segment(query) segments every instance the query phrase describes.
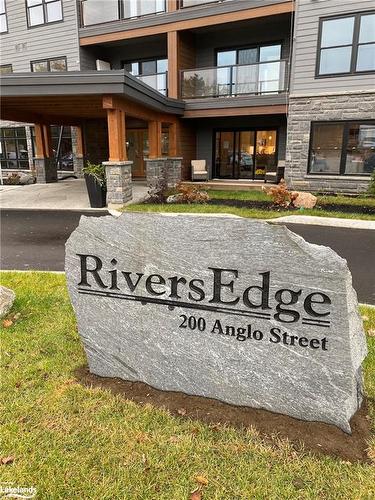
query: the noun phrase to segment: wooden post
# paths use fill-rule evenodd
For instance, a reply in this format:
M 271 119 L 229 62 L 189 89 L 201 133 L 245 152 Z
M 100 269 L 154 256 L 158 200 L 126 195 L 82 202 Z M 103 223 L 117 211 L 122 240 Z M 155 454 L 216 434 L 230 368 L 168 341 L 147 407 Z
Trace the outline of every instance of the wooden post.
M 177 6 L 178 0 L 167 0 L 167 11 L 170 12 L 175 11 L 177 10 Z
M 178 43 L 179 37 L 177 31 L 167 32 L 167 41 L 168 63 L 168 96 L 174 98 L 179 98 L 179 77 L 178 50 Z
M 83 133 L 82 126 L 76 126 L 76 156 L 80 158 L 84 156 L 84 152 Z
M 44 158 L 46 157 L 45 148 L 45 143 L 43 125 L 41 124 L 37 124 L 36 122 L 35 127 L 35 157 L 38 158 Z
M 171 123 L 169 126 L 169 156 L 174 157 L 179 155 L 178 138 L 178 124 L 176 121 L 175 123 Z
M 107 109 L 108 134 L 109 154 L 109 161 L 111 162 L 126 161 L 127 159 L 126 145 L 125 122 L 125 114 L 122 110 L 118 109 Z
M 149 154 L 149 158 L 161 158 L 161 146 L 162 124 L 160 121 L 150 121 L 148 124 Z
M 54 155 L 53 152 L 52 144 L 51 131 L 50 125 L 43 125 L 44 148 L 45 150 L 45 157 L 49 158 L 53 158 Z

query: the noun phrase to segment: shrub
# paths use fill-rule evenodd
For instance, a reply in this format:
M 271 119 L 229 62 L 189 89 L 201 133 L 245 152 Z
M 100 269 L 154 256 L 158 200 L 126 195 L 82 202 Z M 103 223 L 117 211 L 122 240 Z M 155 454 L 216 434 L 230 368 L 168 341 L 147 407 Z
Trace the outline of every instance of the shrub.
M 149 188 L 148 193 L 148 197 L 147 202 L 152 203 L 161 203 L 159 204 L 165 203 L 169 194 L 171 194 L 168 188 L 167 180 L 163 177 L 156 180 Z
M 266 194 L 270 196 L 272 200 L 274 205 L 285 208 L 293 204 L 294 199 L 299 195 L 290 191 L 289 191 L 287 187 L 284 179 L 282 179 L 278 185 L 268 188 L 263 188 Z
M 178 202 L 185 203 L 206 203 L 210 198 L 207 192 L 199 189 L 199 187 L 189 185 L 180 183 L 176 186 Z
M 371 196 L 375 197 L 375 169 L 372 173 L 370 183 L 368 189 L 368 194 Z
M 104 188 L 106 187 L 106 180 L 105 167 L 101 164 L 93 164 L 88 161 L 86 165 L 83 169 L 83 173 L 90 176 L 94 177 L 98 184 Z

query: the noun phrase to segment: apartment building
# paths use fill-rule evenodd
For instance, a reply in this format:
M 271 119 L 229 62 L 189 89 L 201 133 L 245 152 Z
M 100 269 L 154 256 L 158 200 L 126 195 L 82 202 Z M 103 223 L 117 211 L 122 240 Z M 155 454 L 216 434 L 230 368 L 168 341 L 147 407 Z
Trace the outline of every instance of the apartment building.
M 59 169 L 73 169 L 79 177 L 83 161 L 132 161 L 132 179 L 145 178 L 148 158 L 181 157 L 183 179 L 190 179 L 190 162 L 194 159 L 205 160 L 210 179 L 262 181 L 267 173 L 286 163 L 286 180 L 297 189 L 358 192 L 365 189 L 374 166 L 375 145 L 374 98 L 374 8 L 372 0 L 296 0 L 105 0 L 6 0 L 1 2 L 1 73 L 14 71 L 1 79 L 3 119 L 36 124 L 32 127 L 1 125 L 1 160 L 3 169 L 22 168 L 30 167 L 42 161 L 50 166 L 57 154 Z M 55 180 L 55 176 L 38 176 L 41 181 Z

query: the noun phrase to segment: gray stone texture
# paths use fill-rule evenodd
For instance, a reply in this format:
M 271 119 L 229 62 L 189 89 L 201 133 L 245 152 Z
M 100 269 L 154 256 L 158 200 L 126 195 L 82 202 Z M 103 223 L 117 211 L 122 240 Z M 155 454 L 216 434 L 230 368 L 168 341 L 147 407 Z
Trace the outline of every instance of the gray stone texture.
M 91 372 L 104 377 L 117 377 L 127 380 L 144 382 L 158 389 L 214 398 L 231 404 L 261 408 L 306 420 L 331 423 L 350 433 L 349 420 L 361 405 L 363 389 L 361 371 L 361 364 L 366 355 L 366 343 L 356 295 L 346 261 L 329 248 L 310 244 L 284 227 L 242 218 L 165 214 L 125 213 L 119 217 L 82 217 L 79 226 L 71 235 L 66 245 L 66 271 L 68 287 Z M 248 309 L 242 299 L 228 311 L 212 310 L 213 286 L 213 271 L 208 268 L 238 269 L 238 278 L 227 272 L 221 281 L 227 283 L 234 279 L 233 291 L 226 287 L 221 288 L 221 301 L 228 301 L 240 296 L 247 287 L 261 284 L 261 273 L 270 272 L 269 309 Z M 307 315 L 304 303 L 306 295 L 322 291 L 331 298 L 329 328 L 302 323 L 302 317 Z M 193 279 L 204 280 L 205 298 L 198 302 L 190 299 L 188 285 L 179 285 L 177 305 L 132 300 L 136 297 L 171 300 L 172 284 L 168 277 L 185 277 L 187 284 Z M 287 289 L 302 290 L 298 303 L 286 308 L 298 311 L 302 316 L 294 323 L 282 323 L 275 316 L 278 289 Z M 106 288 L 100 288 L 90 273 L 87 284 L 81 283 L 80 258 L 78 254 L 95 255 L 103 261 L 100 275 Z M 289 335 L 319 340 L 321 347 L 313 348 L 270 341 L 270 328 L 278 328 Z M 262 331 L 264 339 L 247 338 L 240 341 L 234 336 L 212 331 L 216 320 L 220 320 L 222 326 L 244 327 Z M 207 327 L 203 331 L 181 328 L 182 314 L 204 318 Z M 154 287 L 165 294 L 151 295 L 144 282 L 150 274 L 158 274 L 165 278 L 165 286 Z M 130 272 L 133 283 L 137 281 L 137 273 L 143 274 L 136 288 L 131 291 L 122 272 Z M 118 269 L 118 289 L 111 289 L 109 270 Z M 256 312 L 271 313 L 268 319 L 244 316 L 243 310 Z M 95 262 L 91 256 L 86 263 L 88 268 L 95 269 Z M 112 290 L 125 295 L 109 296 Z M 92 294 L 92 290 L 99 290 L 99 295 Z M 326 349 L 321 348 L 325 337 Z M 288 293 L 285 302 L 290 300 Z
M 178 157 L 160 157 L 162 158 L 150 159 L 145 158 L 146 170 L 146 175 L 147 183 L 150 188 L 153 188 L 159 181 L 164 179 L 168 187 L 175 187 L 181 180 L 182 158 Z
M 133 161 L 124 161 L 122 162 L 102 162 L 106 170 L 107 194 L 107 205 L 122 205 L 132 199 L 132 174 L 131 169 Z
M 288 187 L 294 190 L 298 190 L 318 192 L 355 193 L 365 192 L 368 188 L 370 176 L 313 175 L 308 175 L 308 163 L 311 122 L 322 121 L 336 121 L 365 120 L 374 119 L 375 99 L 375 93 L 359 93 L 313 97 L 295 97 L 291 96 L 289 101 L 287 147 L 285 177 Z
M 57 182 L 58 178 L 57 171 L 57 166 L 56 162 L 54 158 L 34 158 L 36 174 L 36 183 L 48 183 Z
M 12 307 L 15 299 L 16 297 L 15 293 L 10 289 L 0 285 L 0 318 L 2 318 L 8 314 Z

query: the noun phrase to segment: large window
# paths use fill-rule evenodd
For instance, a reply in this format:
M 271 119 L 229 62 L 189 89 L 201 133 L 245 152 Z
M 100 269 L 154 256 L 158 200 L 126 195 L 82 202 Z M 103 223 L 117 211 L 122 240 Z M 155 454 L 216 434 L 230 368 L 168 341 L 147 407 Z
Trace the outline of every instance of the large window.
M 62 0 L 26 0 L 28 26 L 31 27 L 61 21 L 63 20 Z
M 368 122 L 364 121 L 362 122 L 337 122 L 313 123 L 311 133 L 312 133 L 309 159 L 309 174 L 315 174 L 350 175 L 369 175 L 375 170 L 375 121 Z
M 31 61 L 31 72 L 58 72 L 67 70 L 67 64 L 66 57 L 62 57 L 58 58 L 54 58 L 35 61 Z
M 28 153 L 25 127 L 16 127 L 12 128 L 0 128 L 0 155 L 1 167 L 7 169 L 29 169 Z
M 323 19 L 321 20 L 319 36 L 319 42 L 316 72 L 318 76 L 327 76 L 345 74 L 352 74 L 371 71 L 375 71 L 375 12 L 371 13 L 359 13 L 354 15 Z
M 168 58 L 155 58 L 151 59 L 123 62 L 122 61 L 122 66 L 131 74 L 138 77 L 139 79 L 164 95 L 167 95 L 167 82 Z
M 81 18 L 83 26 L 87 26 L 116 20 L 134 18 L 146 15 L 154 14 L 165 11 L 165 0 L 87 0 L 81 0 Z
M 277 130 L 256 130 L 235 130 L 219 131 L 215 132 L 215 169 L 214 176 L 221 178 L 244 179 L 264 179 L 266 171 L 276 171 L 277 157 Z
M 0 0 L 0 33 L 6 33 L 8 30 L 7 17 L 6 13 L 6 9 L 5 0 Z

